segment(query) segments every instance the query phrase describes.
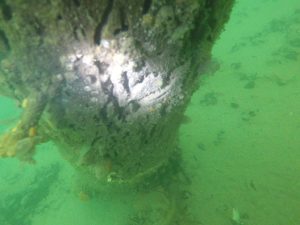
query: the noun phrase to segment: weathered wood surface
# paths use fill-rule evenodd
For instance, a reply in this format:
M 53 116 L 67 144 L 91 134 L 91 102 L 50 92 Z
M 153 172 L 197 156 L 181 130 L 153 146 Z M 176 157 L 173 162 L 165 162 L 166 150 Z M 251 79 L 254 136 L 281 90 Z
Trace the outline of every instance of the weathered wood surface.
M 151 173 L 164 164 L 176 153 L 176 145 L 177 131 L 183 116 L 183 112 L 197 86 L 199 76 L 209 60 L 211 47 L 227 22 L 234 0 L 74 0 L 1 0 L 0 5 L 0 58 L 1 62 L 0 73 L 0 94 L 6 95 L 18 100 L 25 110 L 19 124 L 2 138 L 0 145 L 0 156 L 5 157 L 18 157 L 22 160 L 31 161 L 34 154 L 34 146 L 41 141 L 52 140 L 58 144 L 64 157 L 77 167 L 82 169 L 99 181 L 110 182 L 130 182 Z

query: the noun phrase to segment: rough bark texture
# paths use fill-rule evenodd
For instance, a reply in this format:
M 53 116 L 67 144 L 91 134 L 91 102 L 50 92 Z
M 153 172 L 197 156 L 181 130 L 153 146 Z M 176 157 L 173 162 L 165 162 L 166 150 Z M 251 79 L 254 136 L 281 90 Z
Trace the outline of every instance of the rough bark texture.
M 62 154 L 75 166 L 85 171 L 95 179 L 104 182 L 130 183 L 155 171 L 176 155 L 176 134 L 182 118 L 183 112 L 193 92 L 197 88 L 198 78 L 209 60 L 212 46 L 228 19 L 234 0 L 67 0 L 1 0 L 0 5 L 0 58 L 1 62 L 0 79 L 0 93 L 19 100 L 24 109 L 24 114 L 19 124 L 2 138 L 0 145 L 0 154 L 4 157 L 16 156 L 23 160 L 29 161 L 33 157 L 35 144 L 50 139 L 60 145 Z

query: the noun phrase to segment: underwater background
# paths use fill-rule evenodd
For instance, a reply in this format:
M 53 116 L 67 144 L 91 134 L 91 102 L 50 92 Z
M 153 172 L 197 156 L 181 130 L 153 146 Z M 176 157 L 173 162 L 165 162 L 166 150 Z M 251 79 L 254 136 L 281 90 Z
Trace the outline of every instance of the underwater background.
M 179 138 L 184 160 L 183 165 L 191 179 L 189 207 L 192 214 L 197 215 L 197 221 L 203 225 L 300 225 L 300 4 L 299 0 L 239 0 L 234 7 L 231 18 L 213 50 L 212 71 L 202 76 L 199 89 L 194 95 L 186 113 L 188 118 L 181 128 Z M 0 159 L 0 225 L 123 225 L 126 218 L 139 202 L 131 194 L 112 196 L 106 194 L 97 199 L 90 199 L 82 193 L 73 192 L 74 170 L 59 154 L 52 142 L 38 146 L 35 165 L 22 164 L 15 159 Z M 14 101 L 1 96 L 0 101 L 0 132 L 2 133 L 13 126 L 21 112 Z

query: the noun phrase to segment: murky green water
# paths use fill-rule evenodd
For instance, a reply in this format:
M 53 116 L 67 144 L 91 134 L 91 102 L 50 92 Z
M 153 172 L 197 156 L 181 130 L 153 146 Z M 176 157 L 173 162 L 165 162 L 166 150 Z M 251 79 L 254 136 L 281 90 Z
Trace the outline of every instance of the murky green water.
M 231 19 L 213 51 L 214 65 L 216 72 L 202 77 L 200 88 L 195 94 L 186 113 L 192 121 L 183 125 L 180 131 L 180 145 L 183 151 L 184 165 L 192 181 L 188 201 L 190 212 L 201 225 L 300 225 L 300 76 L 300 2 L 296 0 L 239 0 L 234 8 Z M 89 199 L 73 190 L 74 170 L 61 157 L 53 144 L 48 143 L 38 147 L 36 158 L 37 165 L 20 164 L 16 159 L 0 159 L 0 225 L 123 225 L 131 210 L 148 197 L 137 197 L 129 194 L 112 196 L 106 194 L 97 199 Z M 3 97 L 0 100 L 0 128 L 2 132 L 12 126 L 20 112 L 15 102 Z

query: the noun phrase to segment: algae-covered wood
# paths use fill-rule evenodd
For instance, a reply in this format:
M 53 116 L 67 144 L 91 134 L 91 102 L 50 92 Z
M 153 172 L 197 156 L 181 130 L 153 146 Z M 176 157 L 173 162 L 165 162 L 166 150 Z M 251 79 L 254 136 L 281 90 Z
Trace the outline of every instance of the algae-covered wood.
M 0 58 L 1 62 L 0 73 L 0 94 L 6 95 L 18 100 L 24 109 L 23 115 L 15 128 L 3 135 L 0 145 L 0 156 L 5 157 L 16 157 L 25 161 L 33 161 L 35 145 L 43 141 L 52 140 L 59 146 L 64 157 L 76 167 L 80 168 L 95 179 L 104 182 L 126 183 L 135 181 L 147 174 L 151 174 L 163 166 L 175 155 L 179 155 L 176 145 L 177 131 L 182 119 L 184 110 L 193 92 L 197 87 L 198 78 L 205 69 L 209 60 L 211 48 L 229 17 L 233 0 L 109 0 L 26 0 L 1 0 L 0 5 Z

